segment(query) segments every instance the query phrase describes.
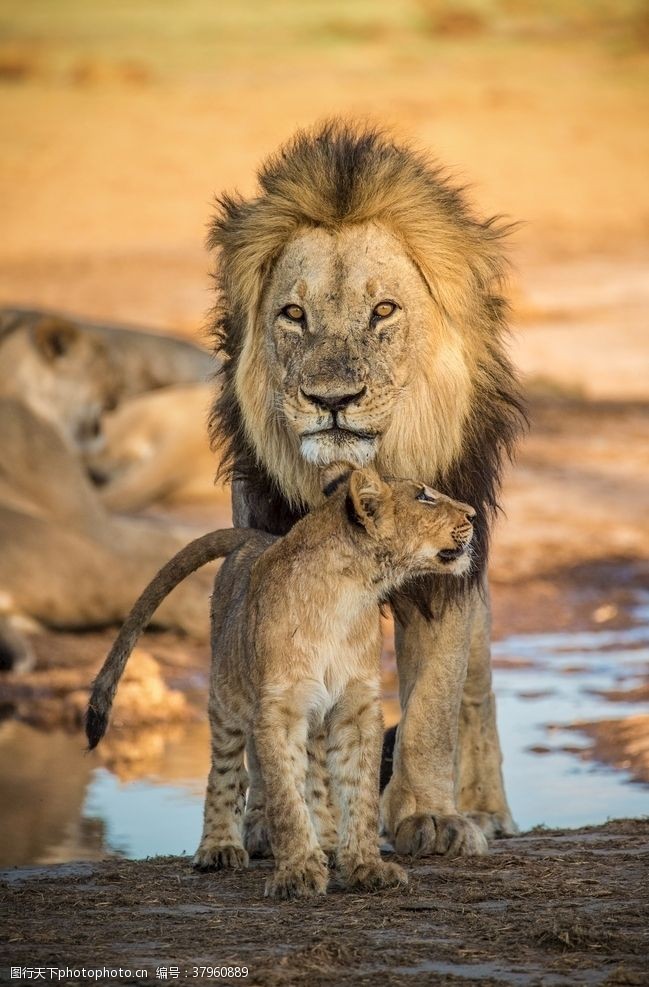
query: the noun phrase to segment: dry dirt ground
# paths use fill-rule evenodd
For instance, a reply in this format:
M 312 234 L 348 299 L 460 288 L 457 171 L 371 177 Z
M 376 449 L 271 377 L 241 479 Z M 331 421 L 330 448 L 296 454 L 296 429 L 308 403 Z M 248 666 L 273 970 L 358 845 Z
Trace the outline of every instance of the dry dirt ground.
M 417 984 L 542 985 L 546 987 L 575 987 L 579 985 L 647 985 L 646 959 L 649 948 L 649 822 L 621 820 L 594 829 L 539 831 L 499 842 L 490 857 L 451 861 L 439 859 L 408 862 L 409 888 L 373 896 L 346 893 L 334 883 L 328 897 L 313 901 L 278 904 L 263 898 L 263 885 L 269 864 L 257 863 L 244 873 L 194 874 L 188 858 L 161 857 L 139 862 L 115 861 L 9 871 L 0 875 L 5 946 L 3 964 L 26 967 L 115 967 L 148 969 L 150 983 L 158 967 L 178 968 L 178 983 L 222 982 L 267 985 Z M 192 976 L 193 967 L 248 967 L 248 978 Z M 147 983 L 135 975 L 114 982 Z M 72 975 L 58 982 L 79 983 Z

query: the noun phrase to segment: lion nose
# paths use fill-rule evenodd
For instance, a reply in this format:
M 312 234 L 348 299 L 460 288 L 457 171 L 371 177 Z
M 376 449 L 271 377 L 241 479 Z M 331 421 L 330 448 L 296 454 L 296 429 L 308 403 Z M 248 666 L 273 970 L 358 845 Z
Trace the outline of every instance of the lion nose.
M 356 392 L 339 394 L 328 392 L 321 393 L 309 392 L 302 390 L 303 396 L 309 401 L 315 405 L 329 412 L 335 413 L 343 410 L 352 403 L 361 399 L 367 390 L 365 386 Z

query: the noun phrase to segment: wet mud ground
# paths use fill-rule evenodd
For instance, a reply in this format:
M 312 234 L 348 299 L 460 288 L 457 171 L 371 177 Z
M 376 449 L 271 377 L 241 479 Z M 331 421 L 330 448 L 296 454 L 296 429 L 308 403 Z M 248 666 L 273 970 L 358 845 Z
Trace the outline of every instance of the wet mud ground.
M 270 864 L 256 861 L 247 872 L 195 874 L 187 857 L 160 857 L 139 861 L 116 860 L 10 870 L 1 873 L 3 966 L 99 967 L 105 965 L 148 970 L 148 978 L 121 979 L 119 983 L 156 982 L 156 969 L 178 967 L 176 983 L 209 982 L 273 985 L 413 984 L 608 985 L 649 984 L 649 820 L 621 820 L 581 830 L 539 830 L 497 842 L 489 857 L 406 861 L 410 879 L 407 889 L 367 895 L 349 894 L 332 880 L 329 894 L 321 899 L 279 904 L 263 898 L 263 884 Z M 192 976 L 193 967 L 247 966 L 248 978 Z M 75 984 L 74 975 L 58 982 Z

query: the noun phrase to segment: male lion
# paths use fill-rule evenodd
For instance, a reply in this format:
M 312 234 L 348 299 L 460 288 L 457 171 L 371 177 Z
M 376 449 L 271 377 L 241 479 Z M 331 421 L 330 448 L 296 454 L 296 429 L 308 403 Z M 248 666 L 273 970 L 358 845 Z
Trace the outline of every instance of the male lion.
M 218 302 L 214 320 L 215 348 L 224 361 L 211 420 L 212 437 L 233 477 L 233 523 L 282 534 L 319 499 L 318 467 L 344 457 L 359 466 L 372 462 L 383 475 L 417 476 L 450 496 L 467 500 L 477 507 L 474 569 L 460 582 L 426 576 L 393 595 L 402 717 L 397 733 L 393 775 L 382 799 L 388 833 L 399 851 L 420 854 L 485 852 L 487 835 L 515 832 L 504 791 L 490 670 L 488 589 L 485 576 L 490 521 L 496 509 L 501 459 L 511 452 L 523 415 L 513 370 L 503 351 L 506 306 L 500 294 L 504 266 L 498 243 L 506 230 L 494 220 L 477 221 L 460 193 L 420 155 L 372 129 L 358 129 L 335 121 L 312 133 L 302 132 L 261 168 L 256 197 L 223 196 L 211 229 L 209 246 L 220 249 Z M 249 798 L 254 806 L 263 798 L 253 785 Z
M 249 861 L 243 842 L 243 808 L 247 783 L 243 747 L 259 772 L 266 800 L 265 816 L 276 866 L 265 893 L 278 897 L 306 897 L 325 892 L 328 881 L 326 853 L 334 857 L 346 885 L 361 890 L 406 883 L 406 874 L 398 865 L 382 862 L 378 849 L 378 786 L 382 735 L 379 603 L 411 577 L 435 572 L 444 578 L 469 571 L 473 509 L 412 480 L 382 481 L 374 470 L 334 466 L 324 472 L 323 492 L 329 500 L 300 520 L 282 539 L 250 530 L 216 531 L 191 543 L 164 567 L 136 602 L 94 684 L 85 724 L 92 749 L 104 733 L 116 687 L 138 635 L 171 588 L 208 560 L 228 556 L 215 582 L 212 606 L 212 663 L 210 697 L 212 756 L 201 843 L 193 862 L 198 868 L 242 867 Z

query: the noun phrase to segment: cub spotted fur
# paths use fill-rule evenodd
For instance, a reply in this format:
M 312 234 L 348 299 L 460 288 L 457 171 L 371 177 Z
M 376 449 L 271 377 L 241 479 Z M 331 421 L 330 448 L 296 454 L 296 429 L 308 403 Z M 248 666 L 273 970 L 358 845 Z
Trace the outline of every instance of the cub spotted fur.
M 259 772 L 265 800 L 265 823 L 276 865 L 265 894 L 280 897 L 304 897 L 326 892 L 327 854 L 334 855 L 341 876 L 350 888 L 374 888 L 406 882 L 405 872 L 398 865 L 381 861 L 377 845 L 382 718 L 379 689 L 379 603 L 410 577 L 431 573 L 463 574 L 469 569 L 474 510 L 412 480 L 381 480 L 374 470 L 335 466 L 324 472 L 324 503 L 301 520 L 283 538 L 243 529 L 213 532 L 191 543 L 163 568 L 136 603 L 94 684 L 85 725 L 91 749 L 103 737 L 117 684 L 138 635 L 170 588 L 208 560 L 228 555 L 216 579 L 212 608 L 212 667 L 209 711 L 212 734 L 212 765 L 208 783 L 202 839 L 194 860 L 197 868 L 242 867 L 248 863 L 243 824 L 248 775 L 243 763 L 246 744 L 250 773 Z

